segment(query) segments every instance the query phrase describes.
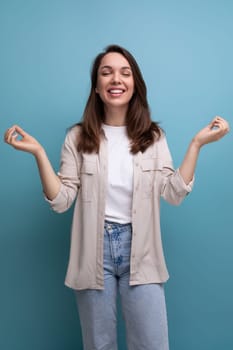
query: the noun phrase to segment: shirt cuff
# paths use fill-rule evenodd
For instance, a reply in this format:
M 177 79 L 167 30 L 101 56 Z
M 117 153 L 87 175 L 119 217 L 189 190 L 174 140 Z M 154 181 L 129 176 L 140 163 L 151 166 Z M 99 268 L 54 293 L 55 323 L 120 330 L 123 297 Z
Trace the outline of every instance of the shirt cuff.
M 48 199 L 48 198 L 44 192 L 43 193 L 45 201 L 49 203 L 51 208 L 56 211 L 58 211 L 61 205 L 64 201 L 63 187 L 62 183 L 59 191 L 55 198 L 52 200 Z
M 186 192 L 186 194 L 190 193 L 192 190 L 195 180 L 195 176 L 194 175 L 192 179 L 187 185 L 183 179 L 183 177 L 181 176 L 179 168 L 176 170 L 177 178 L 178 183 L 179 181 L 180 188 L 180 192 L 183 192 L 185 194 L 184 192 Z

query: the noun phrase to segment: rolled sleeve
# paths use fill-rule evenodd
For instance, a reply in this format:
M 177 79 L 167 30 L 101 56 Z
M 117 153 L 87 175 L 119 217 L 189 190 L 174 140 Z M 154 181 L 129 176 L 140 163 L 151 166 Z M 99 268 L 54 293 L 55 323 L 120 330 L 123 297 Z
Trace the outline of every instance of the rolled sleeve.
M 51 208 L 55 211 L 60 213 L 68 210 L 71 206 L 77 195 L 80 184 L 80 165 L 81 161 L 79 152 L 77 150 L 77 146 L 79 130 L 77 126 L 69 131 L 67 135 L 61 151 L 61 158 L 60 169 L 58 173 L 58 178 L 59 176 L 61 182 L 61 186 L 59 191 L 56 197 L 52 200 L 49 200 L 45 195 L 45 200 L 49 203 Z
M 177 182 L 177 186 L 178 190 L 177 190 L 180 195 L 184 196 L 191 192 L 192 191 L 195 179 L 195 176 L 187 185 L 184 181 L 180 173 L 179 167 L 175 172 L 172 181 L 176 181 Z
M 166 178 L 166 180 L 163 185 L 161 195 L 163 199 L 171 204 L 175 205 L 179 205 L 183 200 L 192 190 L 194 182 L 194 177 L 192 180 L 189 184 L 186 184 L 183 179 L 180 173 L 179 169 L 178 169 L 171 173 L 171 175 Z
M 66 186 L 63 184 L 62 183 L 59 191 L 56 197 L 52 200 L 48 199 L 44 193 L 44 198 L 46 202 L 48 202 L 52 210 L 53 210 L 58 213 L 61 213 L 69 209 L 73 202 L 76 196 L 76 193 L 77 191 L 71 189 L 67 190 Z

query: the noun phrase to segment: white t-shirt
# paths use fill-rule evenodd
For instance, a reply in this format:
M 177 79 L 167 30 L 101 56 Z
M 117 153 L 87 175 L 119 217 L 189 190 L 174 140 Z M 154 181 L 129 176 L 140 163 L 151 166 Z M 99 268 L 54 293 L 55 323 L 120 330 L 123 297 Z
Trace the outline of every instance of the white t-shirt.
M 133 179 L 133 156 L 130 152 L 130 142 L 127 135 L 126 126 L 111 126 L 103 124 L 103 129 L 108 142 L 108 182 L 105 213 L 105 219 L 113 222 L 122 223 L 128 223 L 132 221 L 131 213 L 132 211 Z

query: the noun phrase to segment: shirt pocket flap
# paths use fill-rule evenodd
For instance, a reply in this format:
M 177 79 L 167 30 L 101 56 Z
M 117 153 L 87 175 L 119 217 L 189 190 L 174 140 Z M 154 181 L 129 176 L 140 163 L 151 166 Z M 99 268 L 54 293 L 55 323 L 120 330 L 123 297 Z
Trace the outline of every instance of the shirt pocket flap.
M 95 174 L 96 172 L 96 163 L 94 162 L 84 161 L 86 162 L 83 162 L 81 169 L 81 173 L 91 174 Z
M 162 161 L 160 158 L 148 158 L 146 159 L 142 159 L 142 165 L 141 163 L 142 169 L 142 171 L 149 171 L 162 170 L 163 166 Z

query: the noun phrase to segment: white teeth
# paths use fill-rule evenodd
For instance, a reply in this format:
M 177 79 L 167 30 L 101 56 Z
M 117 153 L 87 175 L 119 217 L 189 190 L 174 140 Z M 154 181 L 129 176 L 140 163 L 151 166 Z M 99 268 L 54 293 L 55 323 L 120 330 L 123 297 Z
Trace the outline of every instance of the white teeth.
M 120 94 L 118 93 L 123 93 L 123 90 L 119 89 L 113 89 L 109 90 L 109 92 L 115 94 L 113 93 Z

